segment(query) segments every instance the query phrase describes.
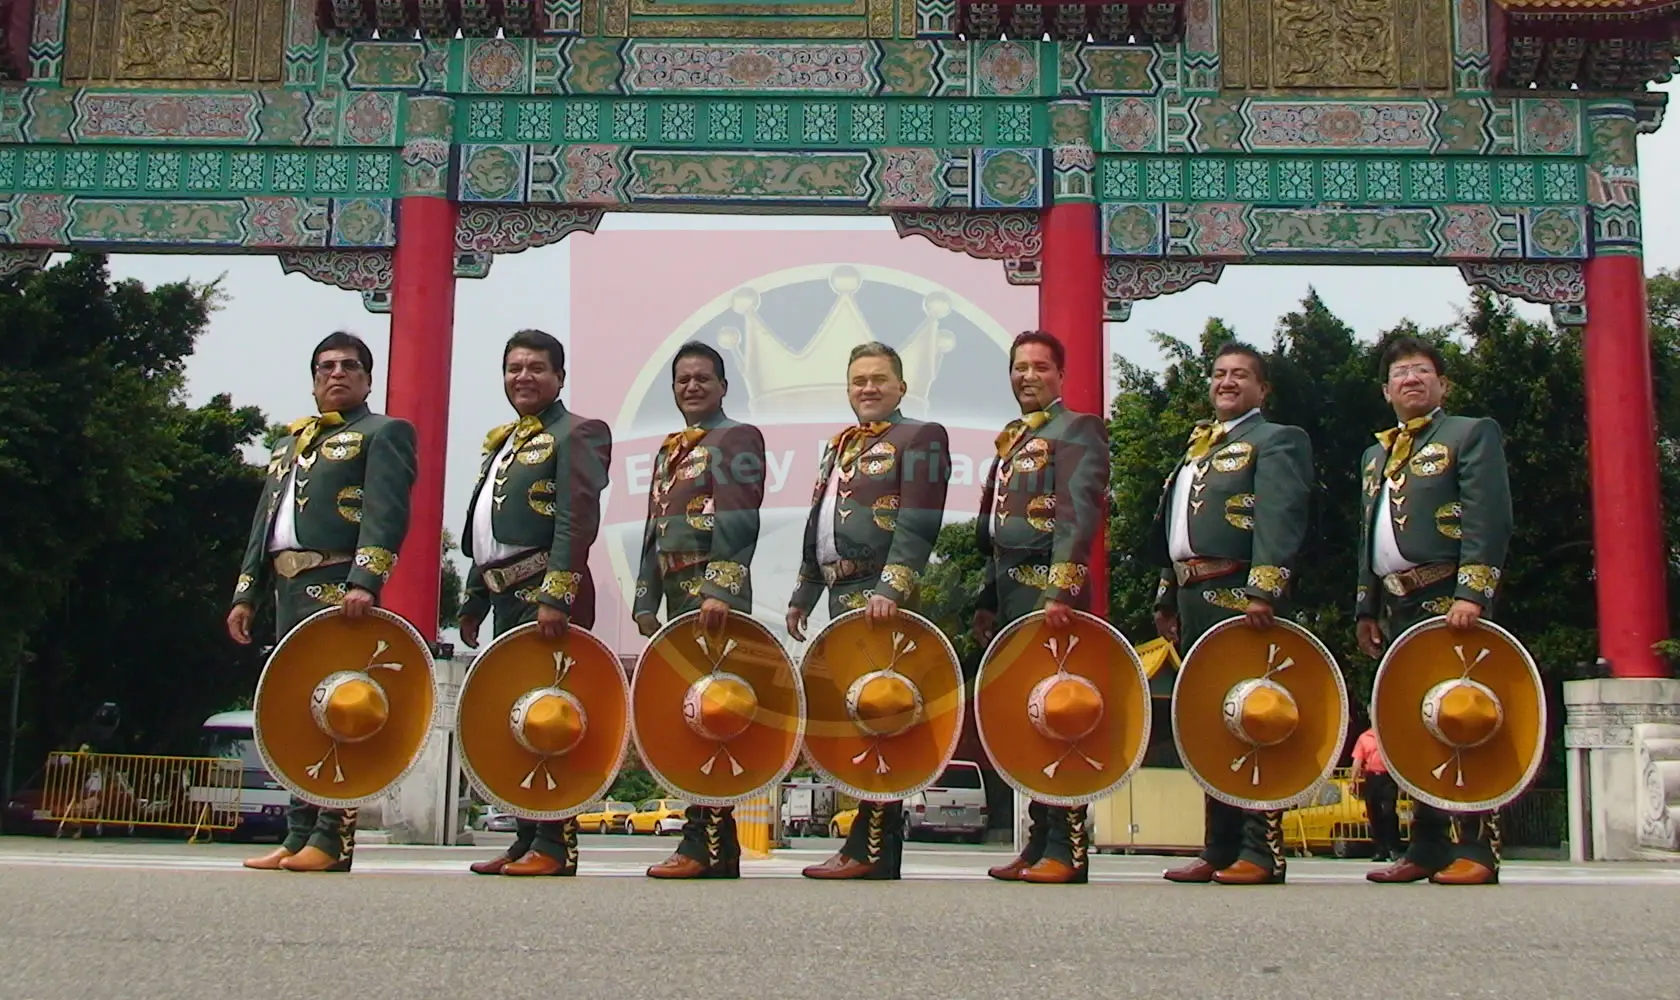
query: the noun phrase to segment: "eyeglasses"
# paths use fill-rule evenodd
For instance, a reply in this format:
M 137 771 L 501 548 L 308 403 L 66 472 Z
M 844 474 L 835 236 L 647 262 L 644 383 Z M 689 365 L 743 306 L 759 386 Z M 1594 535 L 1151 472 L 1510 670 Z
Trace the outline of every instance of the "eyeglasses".
M 1388 375 L 1390 381 L 1400 380 L 1414 374 L 1421 377 L 1435 374 L 1434 366 L 1424 363 L 1397 365 L 1390 368 Z
M 335 370 L 341 370 L 348 374 L 358 373 L 364 371 L 364 365 L 359 359 L 343 359 L 319 361 L 314 364 L 313 369 L 316 375 L 326 375 Z

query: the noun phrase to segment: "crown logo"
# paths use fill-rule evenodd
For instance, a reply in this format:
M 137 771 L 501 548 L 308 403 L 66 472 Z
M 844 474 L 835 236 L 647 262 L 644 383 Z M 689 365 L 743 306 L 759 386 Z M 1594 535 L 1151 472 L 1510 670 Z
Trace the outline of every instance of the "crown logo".
M 836 297 L 809 343 L 797 351 L 790 349 L 761 317 L 759 292 L 743 286 L 732 297 L 731 309 L 740 319 L 740 325 L 720 329 L 718 343 L 733 355 L 750 395 L 749 410 L 754 418 L 802 418 L 806 420 L 852 419 L 846 399 L 846 369 L 852 348 L 877 339 L 855 296 L 863 283 L 857 268 L 838 264 L 831 272 L 828 283 Z M 940 325 L 953 309 L 945 292 L 932 292 L 923 296 L 923 318 L 902 345 L 894 345 L 902 360 L 908 390 L 901 407 L 906 416 L 927 418 L 930 390 L 937 378 L 944 354 L 954 347 L 955 335 Z

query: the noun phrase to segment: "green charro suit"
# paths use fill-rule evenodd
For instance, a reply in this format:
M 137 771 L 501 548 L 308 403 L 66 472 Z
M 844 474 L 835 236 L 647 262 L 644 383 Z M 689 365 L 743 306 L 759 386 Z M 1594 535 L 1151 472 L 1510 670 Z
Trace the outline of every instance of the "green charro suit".
M 760 531 L 760 512 L 765 490 L 766 459 L 763 435 L 757 427 L 732 420 L 719 411 L 667 439 L 655 458 L 633 608 L 634 616 L 657 615 L 662 600 L 669 619 L 698 609 L 706 598 L 717 598 L 744 615 L 752 612 L 751 564 Z M 689 805 L 678 852 L 709 868 L 738 866 L 740 851 L 732 809 Z
M 1058 398 L 1046 408 L 1011 423 L 999 437 L 999 453 L 988 471 L 977 524 L 979 550 L 986 560 L 979 607 L 996 613 L 998 631 L 1054 600 L 1079 610 L 1090 610 L 1093 591 L 1104 582 L 1090 579 L 1089 558 L 1107 515 L 1107 488 L 1110 466 L 1106 427 L 1100 417 L 1068 410 Z M 1047 856 L 1076 870 L 1075 881 L 1084 882 L 1088 868 L 1088 807 L 1053 807 L 1034 801 L 1029 808 L 1030 826 L 1020 860 L 1031 866 Z
M 942 424 L 906 419 L 896 410 L 885 421 L 863 426 L 858 444 L 842 448 L 845 439 L 861 429 L 849 428 L 830 441 L 824 451 L 804 534 L 803 559 L 790 605 L 809 615 L 826 587 L 832 616 L 866 606 L 870 595 L 884 596 L 908 611 L 917 609 L 919 580 L 931 555 L 941 526 L 951 471 L 949 436 Z M 902 803 L 859 801 L 857 818 L 840 853 L 855 861 L 876 865 L 884 877 L 897 878 L 902 857 Z M 832 533 L 838 562 L 825 562 L 819 551 L 819 521 L 830 477 L 837 477 Z
M 297 421 L 273 449 L 251 529 L 232 603 L 255 605 L 259 595 L 274 595 L 278 632 L 282 637 L 302 620 L 323 609 L 341 604 L 349 588 L 363 588 L 378 598 L 408 531 L 411 490 L 417 474 L 415 429 L 408 421 L 373 413 L 365 406 Z M 293 797 L 284 847 L 294 853 L 311 844 L 348 868 L 354 852 L 355 810 L 321 809 Z M 317 563 L 307 570 L 278 564 L 271 546 L 290 476 L 294 481 L 292 518 L 298 547 L 284 562 Z
M 1389 452 L 1382 443 L 1373 444 L 1361 459 L 1361 525 L 1356 602 L 1357 617 L 1379 619 L 1390 642 L 1416 623 L 1447 612 L 1456 599 L 1475 602 L 1490 621 L 1513 529 L 1513 511 L 1501 430 L 1493 419 L 1448 415 L 1437 408 L 1425 426 L 1415 431 L 1406 460 L 1387 481 L 1390 518 L 1400 556 L 1415 568 L 1379 578 L 1374 568 L 1375 538 Z M 1497 871 L 1499 846 L 1498 814 L 1452 816 L 1422 803 L 1415 804 L 1408 860 L 1433 873 L 1462 857 Z
M 1151 530 L 1149 553 L 1164 567 L 1157 590 L 1156 608 L 1178 614 L 1181 654 L 1218 622 L 1245 613 L 1251 599 L 1266 601 L 1278 616 L 1287 612 L 1290 579 L 1307 530 L 1313 474 L 1310 439 L 1300 427 L 1270 422 L 1255 411 L 1226 428 L 1200 456 L 1194 446 L 1167 479 Z M 1202 859 L 1221 871 L 1243 858 L 1283 879 L 1286 873 L 1280 811 L 1249 812 L 1205 796 L 1206 826 Z M 1175 560 L 1170 549 L 1175 517 L 1174 491 L 1179 475 L 1188 464 L 1194 477 L 1189 488 L 1186 524 L 1193 560 Z
M 543 604 L 566 613 L 574 626 L 589 630 L 595 623 L 595 588 L 587 562 L 600 526 L 600 498 L 608 483 L 612 443 L 610 430 L 604 422 L 575 415 L 557 399 L 539 414 L 494 428 L 487 436 L 463 534 L 462 551 L 474 562 L 465 584 L 461 617 L 481 621 L 493 611 L 495 636 L 535 620 Z M 575 871 L 577 856 L 577 821 L 536 822 L 520 818 L 508 856 L 516 860 L 532 848 L 562 863 L 568 872 Z M 482 561 L 474 552 L 475 520 L 482 492 L 489 485 L 492 505 L 491 528 L 496 543 L 518 550 L 506 558 Z

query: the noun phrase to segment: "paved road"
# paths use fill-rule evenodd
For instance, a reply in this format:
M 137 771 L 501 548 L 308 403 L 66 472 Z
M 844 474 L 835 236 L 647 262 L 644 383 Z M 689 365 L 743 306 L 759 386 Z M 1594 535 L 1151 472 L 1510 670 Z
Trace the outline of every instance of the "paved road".
M 999 850 L 919 844 L 907 856 L 905 882 L 827 885 L 798 878 L 798 868 L 826 855 L 829 842 L 810 842 L 747 866 L 741 882 L 660 884 L 637 876 L 674 842 L 585 837 L 581 878 L 561 880 L 477 879 L 463 868 L 488 850 L 364 846 L 349 877 L 244 872 L 237 864 L 249 849 L 111 840 L 0 839 L 0 999 L 50 1000 L 225 996 L 338 996 L 364 1000 L 551 997 L 683 1000 L 690 997 L 1028 998 L 1076 996 L 1266 1000 L 1326 1000 L 1330 997 L 1673 1000 L 1680 920 L 1680 867 L 1513 863 L 1501 888 L 1379 887 L 1362 882 L 1362 864 L 1293 860 L 1286 888 L 1174 887 L 1158 879 L 1164 858 L 1097 857 L 1093 886 L 1061 888 L 998 884 L 982 875 Z

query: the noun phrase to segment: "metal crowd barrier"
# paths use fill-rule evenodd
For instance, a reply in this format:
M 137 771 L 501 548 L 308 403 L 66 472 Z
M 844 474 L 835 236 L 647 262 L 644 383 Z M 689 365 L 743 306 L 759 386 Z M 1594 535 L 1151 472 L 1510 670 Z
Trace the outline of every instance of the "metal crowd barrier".
M 85 826 L 188 830 L 191 842 L 215 832 L 230 832 L 239 824 L 244 768 L 238 758 L 148 756 L 61 751 L 50 754 L 45 767 L 42 798 L 33 818 L 38 821 L 58 821 L 57 835 L 79 835 Z

